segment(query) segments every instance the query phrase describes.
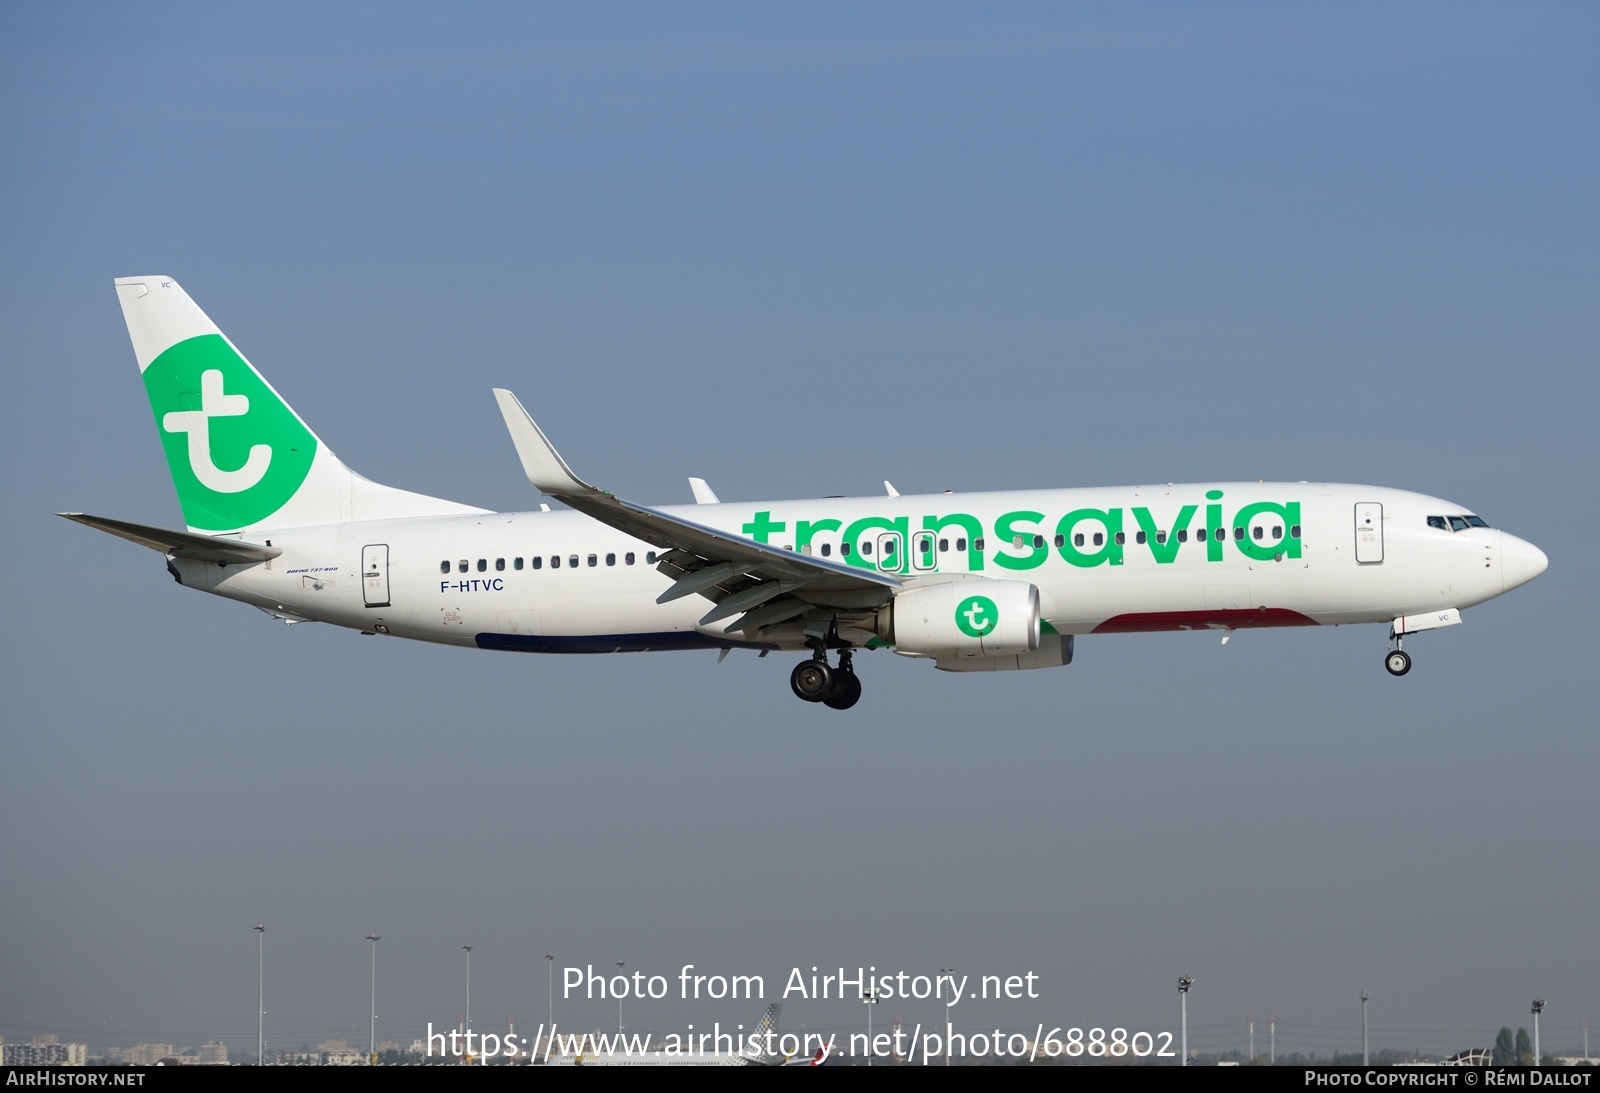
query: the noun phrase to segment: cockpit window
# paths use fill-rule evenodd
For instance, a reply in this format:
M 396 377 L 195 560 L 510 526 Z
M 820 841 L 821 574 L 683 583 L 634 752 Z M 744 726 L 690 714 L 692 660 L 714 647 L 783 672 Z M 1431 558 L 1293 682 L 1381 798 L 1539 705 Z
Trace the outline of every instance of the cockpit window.
M 1491 527 L 1481 517 L 1474 515 L 1467 515 L 1463 517 L 1469 526 L 1476 527 L 1487 528 Z
M 1460 531 L 1465 530 L 1468 525 L 1465 519 L 1459 516 L 1451 516 L 1449 519 L 1452 531 Z
M 1441 530 L 1450 530 L 1445 517 L 1441 516 L 1428 516 L 1427 523 L 1429 527 Z

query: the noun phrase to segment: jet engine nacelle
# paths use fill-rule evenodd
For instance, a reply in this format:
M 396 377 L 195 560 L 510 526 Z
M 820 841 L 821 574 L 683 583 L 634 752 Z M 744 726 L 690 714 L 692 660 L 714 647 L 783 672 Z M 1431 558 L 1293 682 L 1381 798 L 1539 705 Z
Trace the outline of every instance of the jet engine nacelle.
M 1041 630 L 1040 596 L 1033 584 L 1018 581 L 971 578 L 914 586 L 898 593 L 893 599 L 893 642 L 899 652 L 939 658 L 987 657 L 1027 653 L 1039 649 Z

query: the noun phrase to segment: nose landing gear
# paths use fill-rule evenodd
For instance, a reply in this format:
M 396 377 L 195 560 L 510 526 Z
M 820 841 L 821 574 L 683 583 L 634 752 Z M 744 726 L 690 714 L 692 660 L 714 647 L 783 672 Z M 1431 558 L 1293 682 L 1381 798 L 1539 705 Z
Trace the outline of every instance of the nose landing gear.
M 1386 655 L 1385 664 L 1386 670 L 1393 676 L 1398 677 L 1403 676 L 1411 670 L 1412 658 L 1402 649 L 1403 637 L 1391 630 L 1391 637 L 1394 647 Z
M 812 658 L 797 665 L 791 674 L 791 688 L 796 696 L 807 702 L 820 702 L 832 709 L 843 710 L 853 707 L 862 695 L 862 686 L 853 669 L 851 649 L 845 648 L 840 651 L 838 667 L 832 668 L 828 665 L 825 647 L 819 642 Z

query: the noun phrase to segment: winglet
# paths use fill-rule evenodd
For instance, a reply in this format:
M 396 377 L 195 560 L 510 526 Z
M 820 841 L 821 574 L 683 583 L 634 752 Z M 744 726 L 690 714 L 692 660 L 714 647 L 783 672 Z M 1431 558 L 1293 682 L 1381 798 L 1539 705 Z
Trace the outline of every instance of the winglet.
M 691 476 L 688 480 L 697 504 L 720 504 L 719 499 L 705 479 Z
M 512 392 L 504 389 L 493 390 L 527 478 L 543 494 L 560 497 L 564 495 L 600 491 L 578 478 L 558 453 Z

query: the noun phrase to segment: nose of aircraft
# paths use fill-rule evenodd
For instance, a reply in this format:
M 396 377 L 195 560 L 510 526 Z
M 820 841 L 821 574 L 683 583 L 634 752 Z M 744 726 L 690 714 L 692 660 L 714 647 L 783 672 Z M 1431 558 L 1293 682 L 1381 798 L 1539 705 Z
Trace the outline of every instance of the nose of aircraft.
M 1544 572 L 1548 565 L 1548 559 L 1544 552 L 1531 543 L 1510 534 L 1502 532 L 1501 566 L 1504 591 L 1508 591 L 1532 580 Z

